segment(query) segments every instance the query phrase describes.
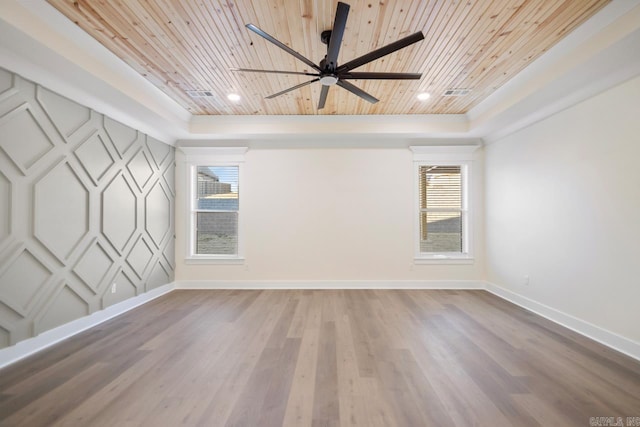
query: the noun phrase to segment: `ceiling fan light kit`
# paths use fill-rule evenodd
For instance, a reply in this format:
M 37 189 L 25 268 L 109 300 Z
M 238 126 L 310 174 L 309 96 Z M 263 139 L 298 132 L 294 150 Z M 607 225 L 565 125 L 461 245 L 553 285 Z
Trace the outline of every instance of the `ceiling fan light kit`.
M 350 6 L 342 2 L 338 2 L 332 31 L 327 29 L 321 33 L 321 41 L 327 45 L 327 54 L 318 65 L 276 39 L 253 24 L 246 24 L 247 28 L 306 64 L 313 69 L 316 73 L 289 71 L 234 68 L 232 71 L 285 74 L 311 76 L 315 78 L 266 97 L 266 99 L 271 99 L 289 92 L 317 82 L 321 83 L 322 87 L 318 104 L 318 109 L 324 108 L 329 88 L 335 85 L 339 86 L 371 103 L 377 103 L 378 99 L 347 81 L 352 79 L 363 80 L 417 80 L 421 78 L 421 73 L 365 72 L 353 72 L 352 70 L 385 56 L 424 39 L 424 35 L 420 31 L 354 59 L 342 65 L 338 65 L 337 61 L 339 52 L 341 46 Z
M 320 83 L 325 86 L 330 86 L 336 84 L 338 81 L 338 76 L 329 74 L 322 76 L 320 79 Z

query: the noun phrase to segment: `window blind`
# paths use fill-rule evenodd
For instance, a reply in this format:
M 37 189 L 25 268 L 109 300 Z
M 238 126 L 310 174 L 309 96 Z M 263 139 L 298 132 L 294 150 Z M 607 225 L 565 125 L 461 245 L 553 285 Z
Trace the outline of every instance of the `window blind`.
M 439 252 L 463 252 L 463 227 L 464 215 L 462 179 L 462 166 L 421 165 L 419 169 L 420 227 L 420 251 L 428 253 Z

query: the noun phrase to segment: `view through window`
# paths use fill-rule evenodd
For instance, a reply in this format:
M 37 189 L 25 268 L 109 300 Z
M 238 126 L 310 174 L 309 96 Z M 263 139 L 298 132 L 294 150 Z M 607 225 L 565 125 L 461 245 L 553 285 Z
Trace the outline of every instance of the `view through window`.
M 239 166 L 198 166 L 196 176 L 197 184 L 195 219 L 195 253 L 210 255 L 238 255 L 239 184 Z

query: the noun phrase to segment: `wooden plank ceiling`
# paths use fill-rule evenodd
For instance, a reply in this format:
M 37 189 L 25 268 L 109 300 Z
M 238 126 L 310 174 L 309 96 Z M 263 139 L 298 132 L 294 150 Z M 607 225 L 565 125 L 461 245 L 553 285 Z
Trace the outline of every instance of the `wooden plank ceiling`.
M 376 104 L 371 104 L 336 86 L 331 87 L 324 110 L 316 110 L 321 84 L 316 83 L 269 100 L 264 97 L 311 79 L 307 76 L 234 72 L 231 68 L 271 69 L 310 72 L 310 67 L 245 28 L 251 22 L 317 64 L 326 55 L 326 46 L 320 42 L 320 32 L 332 27 L 337 1 L 327 0 L 46 0 L 52 5 L 181 105 L 196 115 L 311 114 L 457 114 L 467 112 L 609 2 L 609 0 L 343 0 L 351 6 L 338 63 L 343 63 L 417 31 L 424 32 L 424 40 L 353 71 L 422 72 L 422 79 L 414 81 L 350 81 L 381 100 Z M 213 92 L 212 98 L 190 98 L 187 90 L 204 90 Z M 442 95 L 450 88 L 471 89 L 467 95 L 456 97 Z M 415 99 L 418 92 L 429 92 L 432 96 L 427 102 Z M 226 95 L 233 92 L 243 97 L 239 102 L 230 102 Z

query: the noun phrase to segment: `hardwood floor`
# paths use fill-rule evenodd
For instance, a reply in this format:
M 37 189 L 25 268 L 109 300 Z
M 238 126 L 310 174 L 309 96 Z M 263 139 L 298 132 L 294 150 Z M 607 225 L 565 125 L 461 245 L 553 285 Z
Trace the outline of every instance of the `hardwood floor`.
M 0 426 L 163 426 L 186 425 L 218 426 L 330 426 L 334 425 L 387 426 L 588 426 L 592 417 L 640 417 L 640 363 L 482 291 L 386 290 L 277 290 L 269 291 L 176 291 L 0 371 Z

